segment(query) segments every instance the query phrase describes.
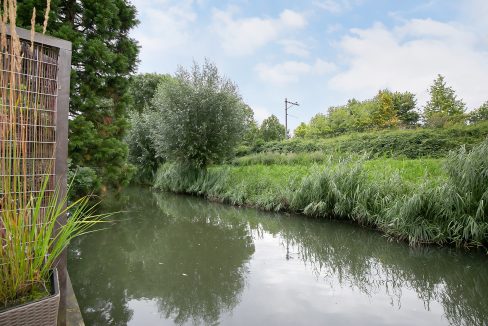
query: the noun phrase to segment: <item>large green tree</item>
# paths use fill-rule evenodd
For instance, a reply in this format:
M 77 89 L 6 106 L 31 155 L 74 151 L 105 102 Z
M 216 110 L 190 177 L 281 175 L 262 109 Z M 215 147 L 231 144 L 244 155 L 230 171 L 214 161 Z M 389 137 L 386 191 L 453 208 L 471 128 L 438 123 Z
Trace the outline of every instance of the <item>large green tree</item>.
M 235 146 L 241 139 L 246 129 L 245 120 L 249 119 L 248 112 L 235 84 L 228 79 L 220 76 L 217 67 L 208 60 L 201 66 L 195 63 L 190 71 L 180 68 L 171 82 L 160 83 L 153 99 L 153 106 L 152 119 L 155 123 L 152 135 L 157 155 L 170 161 L 174 161 L 184 166 L 195 168 L 203 168 L 212 163 L 219 163 L 233 152 Z
M 69 152 L 73 165 L 93 168 L 105 186 L 117 187 L 127 182 L 130 174 L 127 162 L 127 147 L 122 140 L 127 128 L 126 114 L 129 102 L 128 89 L 128 76 L 136 70 L 138 51 L 137 42 L 129 36 L 129 32 L 137 25 L 136 8 L 126 0 L 51 0 L 50 18 L 47 31 L 51 35 L 71 41 L 73 46 L 72 60 L 70 112 Z M 18 3 L 18 21 L 21 26 L 30 27 L 32 8 L 37 7 L 37 21 L 39 29 L 44 17 L 45 0 L 27 0 Z
M 285 126 L 280 123 L 278 118 L 274 115 L 272 115 L 265 119 L 262 123 L 260 129 L 260 133 L 263 140 L 267 142 L 270 141 L 277 141 L 285 139 Z
M 303 122 L 302 122 L 295 128 L 294 133 L 294 137 L 299 138 L 303 138 L 307 137 L 307 134 L 309 130 L 309 128 L 307 124 Z
M 330 135 L 332 131 L 329 121 L 326 115 L 320 113 L 312 117 L 308 126 L 308 129 L 306 129 L 306 133 L 307 137 L 318 138 L 322 137 L 326 137 Z
M 261 136 L 258 124 L 255 119 L 254 116 L 254 112 L 247 104 L 244 110 L 245 114 L 244 116 L 245 132 L 242 138 L 242 144 L 249 146 L 251 146 L 256 143 Z
M 392 98 L 394 107 L 397 115 L 399 119 L 399 124 L 404 127 L 413 127 L 417 125 L 420 117 L 419 113 L 416 110 L 416 103 L 415 94 L 408 92 L 396 92 L 392 93 Z
M 424 116 L 426 124 L 433 127 L 442 127 L 447 124 L 456 123 L 463 121 L 466 108 L 465 104 L 462 100 L 457 98 L 457 96 L 452 88 L 446 84 L 445 79 L 442 75 L 438 75 L 429 91 L 430 95 L 430 98 L 424 108 Z

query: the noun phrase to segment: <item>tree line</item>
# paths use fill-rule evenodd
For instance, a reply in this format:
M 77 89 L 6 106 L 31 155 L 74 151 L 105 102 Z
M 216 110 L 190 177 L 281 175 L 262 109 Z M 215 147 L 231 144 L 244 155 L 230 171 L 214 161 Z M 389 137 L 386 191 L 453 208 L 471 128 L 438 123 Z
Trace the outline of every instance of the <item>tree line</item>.
M 239 145 L 250 147 L 273 141 L 282 141 L 285 137 L 285 128 L 273 114 L 260 124 L 255 120 L 253 110 L 243 100 L 236 85 L 229 80 L 220 76 L 216 66 L 207 60 L 201 67 L 196 62 L 189 71 L 180 67 L 175 76 L 156 74 L 141 74 L 132 76 L 129 87 L 131 128 L 126 139 L 129 149 L 129 162 L 138 167 L 137 178 L 143 182 L 150 182 L 159 166 L 166 162 L 176 162 L 187 167 L 205 169 L 208 165 L 220 163 L 240 149 Z M 488 120 L 488 102 L 470 113 L 466 113 L 466 106 L 462 100 L 458 99 L 453 89 L 447 85 L 443 76 L 439 75 L 430 88 L 430 98 L 421 112 L 417 107 L 415 95 L 409 92 L 393 92 L 389 90 L 381 90 L 374 98 L 362 101 L 351 99 L 345 105 L 329 108 L 326 114 L 320 113 L 313 117 L 308 124 L 302 123 L 294 130 L 294 138 L 321 138 L 332 137 L 347 133 L 386 129 L 405 129 L 422 127 L 437 128 Z
M 415 95 L 409 92 L 393 92 L 389 90 L 380 90 L 374 98 L 362 101 L 352 99 L 342 106 L 330 107 L 326 114 L 320 113 L 314 116 L 308 124 L 302 123 L 295 129 L 294 136 L 300 138 L 313 138 L 330 137 L 352 132 L 361 132 L 371 130 L 375 130 L 399 128 L 414 128 L 418 127 L 443 128 L 459 124 L 474 123 L 484 120 L 488 120 L 488 101 L 470 113 L 466 113 L 466 105 L 455 93 L 452 87 L 448 86 L 443 75 L 438 75 L 429 89 L 430 98 L 421 112 L 417 107 Z

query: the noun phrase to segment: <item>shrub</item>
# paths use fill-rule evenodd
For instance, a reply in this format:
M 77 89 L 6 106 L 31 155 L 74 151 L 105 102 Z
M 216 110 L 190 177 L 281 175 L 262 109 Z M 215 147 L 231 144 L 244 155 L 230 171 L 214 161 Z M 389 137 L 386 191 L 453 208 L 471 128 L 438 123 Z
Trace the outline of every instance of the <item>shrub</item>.
M 98 194 L 101 189 L 101 181 L 95 170 L 89 167 L 73 166 L 69 159 L 68 166 L 68 184 L 70 185 L 69 192 L 69 198 L 72 200 L 88 195 Z
M 164 162 L 163 158 L 157 155 L 151 133 L 154 128 L 155 121 L 151 117 L 151 115 L 147 112 L 139 113 L 135 112 L 130 115 L 131 127 L 127 136 L 126 137 L 126 143 L 128 144 L 129 152 L 129 163 L 136 165 L 136 170 L 134 180 L 136 183 L 149 184 L 153 182 L 154 176 L 158 167 Z

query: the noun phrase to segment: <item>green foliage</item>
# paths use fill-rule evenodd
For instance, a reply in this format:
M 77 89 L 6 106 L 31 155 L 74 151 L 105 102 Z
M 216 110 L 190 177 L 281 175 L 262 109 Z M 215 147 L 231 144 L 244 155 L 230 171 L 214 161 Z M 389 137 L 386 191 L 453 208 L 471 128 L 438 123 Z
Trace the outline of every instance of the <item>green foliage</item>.
M 260 152 L 262 153 L 257 153 L 235 158 L 229 163 L 236 166 L 261 165 L 273 165 L 277 164 L 282 165 L 307 165 L 315 163 L 322 163 L 331 161 L 334 158 L 330 155 L 326 154 L 322 152 L 287 153 L 267 152 Z
M 488 140 L 487 140 L 469 152 L 463 147 L 458 151 L 450 153 L 446 160 L 445 168 L 448 174 L 448 195 L 444 197 L 442 204 L 442 217 L 449 221 L 449 227 L 447 233 L 459 243 L 474 241 L 480 244 L 485 242 L 488 238 L 488 225 L 487 221 L 488 213 Z
M 199 178 L 204 175 L 204 170 L 197 169 L 188 165 L 183 165 L 176 163 L 164 163 L 158 170 L 154 182 L 154 186 L 162 190 L 169 191 L 177 193 L 181 193 L 190 192 L 190 189 Z
M 258 124 L 254 118 L 254 113 L 252 109 L 248 106 L 246 105 L 244 109 L 244 114 L 245 112 L 244 119 L 245 131 L 243 136 L 242 139 L 242 144 L 247 145 L 247 146 L 254 145 L 260 138 L 261 140 L 261 136 Z
M 299 126 L 294 130 L 294 137 L 301 138 L 305 138 L 307 134 L 308 130 L 308 125 L 303 122 L 301 122 Z
M 306 132 L 303 136 L 310 137 L 310 138 L 325 137 L 330 134 L 332 130 L 326 116 L 322 114 L 319 113 L 312 118 L 308 126 L 305 125 L 305 126 L 301 128 L 304 128 Z
M 92 168 L 86 167 L 73 166 L 70 159 L 68 162 L 68 184 L 70 185 L 69 190 L 69 196 L 70 200 L 75 200 L 76 198 L 80 198 L 88 194 L 96 194 L 100 192 L 101 182 L 96 172 Z
M 434 81 L 434 83 L 430 88 L 430 99 L 424 108 L 424 116 L 426 125 L 433 127 L 444 127 L 450 124 L 463 123 L 464 121 L 464 113 L 466 109 L 463 101 L 457 98 L 455 92 L 451 87 L 447 86 L 443 76 L 439 75 Z
M 477 123 L 483 121 L 488 121 L 488 101 L 484 103 L 479 107 L 479 108 L 473 111 L 469 114 L 469 119 L 470 123 Z
M 391 237 L 407 241 L 412 245 L 430 243 L 480 246 L 488 244 L 488 224 L 486 218 L 488 211 L 488 139 L 468 152 L 464 148 L 450 153 L 442 170 L 439 160 L 401 160 L 381 159 L 370 161 L 352 158 L 324 161 L 319 165 L 251 165 L 235 167 L 225 166 L 211 168 L 207 171 L 187 173 L 167 165 L 160 168 L 155 188 L 200 195 L 237 205 L 255 206 L 262 209 L 295 212 L 319 218 L 337 218 L 351 220 L 361 224 L 377 228 Z
M 295 132 L 295 137 L 302 138 L 325 138 L 353 132 L 362 132 L 370 130 L 393 128 L 397 127 L 408 128 L 416 126 L 419 119 L 419 115 L 415 110 L 416 104 L 415 97 L 412 93 L 406 92 L 402 93 L 398 92 L 392 92 L 388 90 L 382 90 L 372 99 L 360 101 L 351 98 L 345 106 L 329 107 L 327 115 L 319 113 L 310 120 L 309 125 L 305 124 L 299 126 L 298 133 Z
M 127 162 L 127 156 L 128 150 L 126 144 L 116 138 L 110 137 L 99 137 L 98 131 L 94 122 L 86 119 L 84 115 L 80 115 L 70 121 L 69 140 L 68 146 L 71 159 L 74 165 L 81 167 L 88 167 L 97 173 L 97 178 L 101 181 L 104 186 L 110 186 L 116 188 L 128 184 L 132 176 L 132 172 L 133 168 Z M 111 128 L 120 129 L 114 124 L 110 125 L 106 125 L 102 130 Z M 118 120 L 117 123 L 127 124 L 125 120 Z M 91 194 L 91 192 L 84 194 Z
M 358 102 L 355 100 L 349 100 L 347 106 L 343 107 L 332 107 L 328 109 L 328 121 L 333 135 L 337 135 L 345 133 L 349 131 L 354 131 L 353 126 L 355 125 L 354 120 L 355 120 L 351 111 L 350 107 L 356 104 Z M 365 124 L 362 120 L 361 125 Z
M 327 154 L 340 155 L 347 153 L 359 153 L 366 152 L 374 156 L 405 157 L 409 158 L 432 157 L 445 157 L 450 150 L 454 150 L 465 144 L 468 149 L 481 142 L 488 136 L 488 122 L 480 122 L 474 125 L 467 126 L 461 125 L 440 129 L 427 129 L 423 128 L 402 130 L 387 130 L 363 133 L 356 133 L 325 139 L 302 139 L 296 138 L 278 142 L 272 142 L 257 144 L 246 153 L 276 152 L 281 153 L 322 152 Z
M 271 115 L 271 116 L 265 119 L 262 123 L 260 127 L 260 133 L 262 138 L 265 142 L 281 140 L 285 138 L 285 126 L 280 123 L 278 119 L 275 115 Z
M 152 137 L 157 156 L 186 165 L 203 168 L 212 163 L 218 163 L 230 155 L 245 131 L 246 107 L 239 94 L 236 85 L 229 80 L 220 76 L 217 67 L 213 64 L 207 61 L 200 67 L 195 62 L 190 72 L 180 67 L 172 82 L 163 83 L 159 85 L 153 100 L 155 111 L 150 113 L 151 119 L 155 122 Z
M 416 102 L 415 95 L 409 92 L 393 92 L 392 95 L 393 105 L 399 120 L 399 124 L 404 127 L 413 127 L 417 125 L 420 118 L 420 114 L 416 110 Z
M 146 110 L 155 110 L 152 106 L 152 100 L 159 84 L 170 81 L 173 78 L 169 75 L 153 73 L 146 73 L 144 74 L 139 74 L 131 76 L 129 83 L 128 91 L 131 99 L 130 107 L 130 111 L 137 112 L 141 113 Z
M 396 127 L 398 123 L 397 109 L 394 106 L 393 94 L 387 90 L 379 92 L 375 99 L 377 107 L 373 114 L 373 121 L 374 125 L 380 128 L 385 128 Z
M 154 175 L 160 164 L 164 162 L 163 158 L 157 155 L 154 142 L 151 136 L 152 133 L 155 128 L 155 121 L 150 113 L 146 111 L 140 113 L 134 112 L 130 114 L 130 120 L 131 127 L 125 139 L 129 149 L 129 162 L 136 166 L 136 172 L 134 178 L 135 183 L 148 184 L 153 182 Z
M 89 167 L 96 171 L 104 186 L 119 187 L 128 182 L 130 167 L 127 163 L 127 148 L 122 140 L 127 129 L 126 114 L 130 99 L 128 89 L 128 76 L 136 70 L 138 50 L 137 42 L 128 35 L 137 23 L 135 7 L 126 1 L 114 0 L 99 1 L 93 0 L 85 0 L 81 2 L 68 0 L 52 0 L 49 22 L 47 32 L 52 35 L 72 42 L 72 61 L 70 111 L 70 140 L 69 155 L 76 166 Z M 18 22 L 20 26 L 30 27 L 32 8 L 45 8 L 45 0 L 29 0 L 18 3 Z M 39 27 L 44 20 L 44 10 L 38 10 L 36 20 Z
M 38 193 L 27 201 L 20 204 L 16 194 L 12 192 L 4 193 L 2 212 L 0 222 L 4 232 L 0 233 L 0 241 L 4 244 L 0 249 L 0 278 L 2 282 L 0 289 L 0 308 L 4 308 L 24 302 L 26 297 L 40 296 L 39 289 L 48 289 L 51 270 L 56 267 L 57 260 L 69 244 L 72 239 L 89 231 L 89 229 L 98 224 L 110 214 L 98 215 L 94 213 L 95 206 L 90 206 L 88 197 L 83 197 L 69 204 L 66 197 L 62 197 L 58 188 L 53 195 L 45 191 L 50 177 L 46 177 L 42 181 L 42 187 Z M 70 217 L 63 226 L 59 228 L 59 218 L 69 213 Z M 45 205 L 49 209 L 42 209 Z

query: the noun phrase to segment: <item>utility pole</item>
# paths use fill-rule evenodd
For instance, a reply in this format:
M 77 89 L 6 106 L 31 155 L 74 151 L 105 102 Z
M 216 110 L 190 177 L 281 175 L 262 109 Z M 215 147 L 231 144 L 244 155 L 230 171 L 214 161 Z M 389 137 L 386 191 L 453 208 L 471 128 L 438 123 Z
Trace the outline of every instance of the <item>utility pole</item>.
M 288 110 L 289 106 L 287 105 L 290 105 L 290 109 L 293 105 L 298 106 L 300 105 L 296 102 L 292 102 L 287 100 L 287 98 L 285 98 L 285 139 L 289 138 L 288 137 L 288 122 L 287 124 L 288 116 Z

